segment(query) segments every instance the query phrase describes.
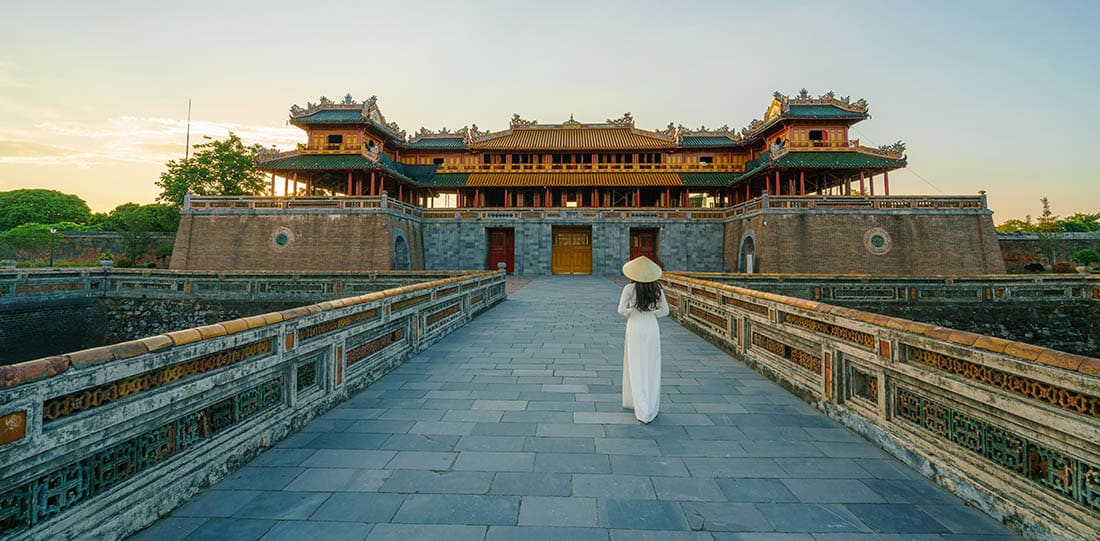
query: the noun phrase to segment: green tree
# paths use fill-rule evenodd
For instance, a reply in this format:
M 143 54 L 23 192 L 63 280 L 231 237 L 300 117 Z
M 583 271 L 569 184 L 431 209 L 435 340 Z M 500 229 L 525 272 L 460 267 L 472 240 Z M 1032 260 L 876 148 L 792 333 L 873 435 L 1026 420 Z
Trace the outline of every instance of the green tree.
M 1029 214 L 1025 220 L 1014 219 L 1006 221 L 999 225 L 995 228 L 998 233 L 1035 233 L 1035 226 L 1031 222 L 1031 218 Z
M 226 140 L 217 140 L 206 137 L 209 141 L 194 146 L 195 152 L 188 160 L 170 160 L 166 165 L 167 169 L 155 183 L 161 190 L 157 200 L 178 207 L 182 206 L 184 195 L 189 192 L 196 195 L 257 195 L 264 191 L 266 183 L 263 173 L 254 168 L 261 149 L 260 145 L 247 146 L 231 131 Z
M 39 189 L 21 189 L 0 193 L 0 231 L 8 230 L 27 223 L 48 224 L 63 222 L 85 223 L 89 221 L 91 213 L 87 203 L 77 196 L 53 190 Z
M 1036 226 L 1037 232 L 1044 233 L 1059 232 L 1060 230 L 1058 226 L 1059 217 L 1053 214 L 1050 207 L 1048 198 L 1044 197 L 1040 199 L 1042 206 L 1042 212 L 1037 221 Z
M 1086 265 L 1093 263 L 1100 262 L 1100 253 L 1093 249 L 1083 249 L 1074 253 L 1071 260 Z
M 147 255 L 160 233 L 174 231 L 178 228 L 179 218 L 179 210 L 172 206 L 161 204 L 140 205 L 135 203 L 126 203 L 115 208 L 106 217 L 102 225 L 105 229 L 117 231 L 121 238 L 124 258 L 137 264 L 141 259 L 147 259 Z

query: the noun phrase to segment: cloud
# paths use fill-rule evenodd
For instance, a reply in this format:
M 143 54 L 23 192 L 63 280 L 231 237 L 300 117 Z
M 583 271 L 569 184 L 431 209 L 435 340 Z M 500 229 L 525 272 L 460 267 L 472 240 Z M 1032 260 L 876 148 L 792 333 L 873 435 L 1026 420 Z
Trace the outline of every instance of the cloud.
M 25 141 L 6 141 L 0 140 L 0 159 L 12 157 L 32 157 L 55 156 L 64 156 L 76 153 L 76 150 L 51 145 Z

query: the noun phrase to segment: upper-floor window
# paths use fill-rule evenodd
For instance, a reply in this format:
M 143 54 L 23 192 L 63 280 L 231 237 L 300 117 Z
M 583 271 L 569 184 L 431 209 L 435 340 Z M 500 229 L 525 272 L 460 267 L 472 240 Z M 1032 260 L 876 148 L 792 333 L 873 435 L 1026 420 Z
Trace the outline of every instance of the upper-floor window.
M 828 139 L 827 132 L 823 130 L 810 130 L 808 138 L 812 141 L 827 141 Z
M 699 159 L 699 163 L 709 165 L 714 163 L 714 157 L 712 156 L 701 156 Z
M 661 153 L 640 153 L 639 156 L 639 162 L 645 164 L 656 164 L 661 163 Z
M 327 135 L 327 144 L 332 145 L 339 145 L 343 143 L 343 135 L 340 135 Z
M 433 164 L 436 165 L 442 165 L 444 162 L 444 158 L 434 158 L 433 160 Z

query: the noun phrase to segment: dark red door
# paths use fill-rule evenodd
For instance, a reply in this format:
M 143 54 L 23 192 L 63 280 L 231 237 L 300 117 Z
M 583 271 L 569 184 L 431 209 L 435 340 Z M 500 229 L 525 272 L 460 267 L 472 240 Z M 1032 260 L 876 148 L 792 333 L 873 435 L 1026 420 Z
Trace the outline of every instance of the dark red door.
M 631 229 L 630 234 L 630 260 L 643 255 L 656 262 L 658 261 L 656 255 L 656 230 L 652 229 Z
M 488 229 L 488 242 L 489 246 L 487 267 L 491 270 L 496 270 L 498 262 L 505 262 L 508 274 L 514 273 L 514 229 Z

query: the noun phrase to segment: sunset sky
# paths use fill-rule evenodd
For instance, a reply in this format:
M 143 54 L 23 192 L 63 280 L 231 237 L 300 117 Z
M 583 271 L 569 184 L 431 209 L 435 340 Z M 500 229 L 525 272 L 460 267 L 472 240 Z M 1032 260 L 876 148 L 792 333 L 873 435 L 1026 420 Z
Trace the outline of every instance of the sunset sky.
M 1100 2 L 863 2 L 617 2 L 556 0 L 552 2 L 298 2 L 4 1 L 0 26 L 0 189 L 49 188 L 79 195 L 97 212 L 126 202 L 153 203 L 158 191 L 154 183 L 167 160 L 183 157 L 188 98 L 192 99 L 192 142 L 233 131 L 247 142 L 287 148 L 303 140 L 303 132 L 286 124 L 289 106 L 351 93 L 360 100 L 377 94 L 383 114 L 411 133 L 420 127 L 456 129 L 475 122 L 481 129 L 504 130 L 512 113 L 544 122 L 601 121 L 631 112 L 639 128 L 660 129 L 670 123 L 740 128 L 762 116 L 775 90 L 792 96 L 805 86 L 814 96 L 828 91 L 869 101 L 872 119 L 856 125 L 850 135 L 868 146 L 905 141 L 911 166 L 890 176 L 892 194 L 972 194 L 986 189 L 997 222 L 1040 213 L 1039 197 L 1048 196 L 1055 213 L 1100 212 L 1100 179 L 1094 161 L 1100 141 L 1100 59 Z

